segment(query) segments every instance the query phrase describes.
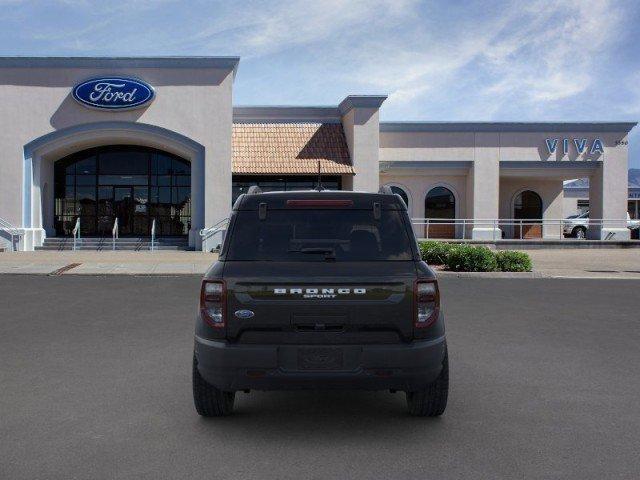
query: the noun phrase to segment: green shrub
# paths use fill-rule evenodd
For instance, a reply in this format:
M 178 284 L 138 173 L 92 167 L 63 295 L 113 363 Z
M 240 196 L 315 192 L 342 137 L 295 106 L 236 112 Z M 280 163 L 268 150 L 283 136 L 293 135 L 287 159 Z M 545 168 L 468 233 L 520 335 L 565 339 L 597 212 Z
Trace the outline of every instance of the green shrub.
M 450 250 L 448 255 L 446 264 L 449 270 L 455 271 L 476 272 L 488 272 L 497 270 L 496 255 L 489 248 L 481 246 L 463 245 L 457 245 Z
M 529 272 L 532 268 L 532 261 L 527 253 L 515 251 L 501 251 L 496 254 L 497 267 L 500 271 L 509 272 Z
M 422 260 L 432 265 L 441 265 L 446 264 L 449 252 L 454 246 L 448 243 L 430 240 L 432 241 L 426 241 L 420 242 L 420 252 Z

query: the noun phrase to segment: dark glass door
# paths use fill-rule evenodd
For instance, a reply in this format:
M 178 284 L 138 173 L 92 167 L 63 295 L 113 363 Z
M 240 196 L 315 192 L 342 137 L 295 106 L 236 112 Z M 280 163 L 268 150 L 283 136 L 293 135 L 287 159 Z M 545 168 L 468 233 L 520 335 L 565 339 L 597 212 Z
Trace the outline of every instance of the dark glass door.
M 133 214 L 134 204 L 132 187 L 114 187 L 114 211 L 115 215 L 118 219 L 118 224 L 119 234 L 124 236 L 132 234 L 133 226 Z

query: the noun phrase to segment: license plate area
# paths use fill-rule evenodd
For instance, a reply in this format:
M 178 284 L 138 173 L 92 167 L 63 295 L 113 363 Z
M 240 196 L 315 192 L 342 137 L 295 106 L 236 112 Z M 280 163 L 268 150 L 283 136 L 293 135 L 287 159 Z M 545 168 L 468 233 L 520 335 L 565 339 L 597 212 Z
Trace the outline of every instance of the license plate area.
M 297 366 L 299 370 L 310 371 L 342 370 L 344 367 L 344 354 L 342 348 L 322 347 L 299 347 L 297 353 Z

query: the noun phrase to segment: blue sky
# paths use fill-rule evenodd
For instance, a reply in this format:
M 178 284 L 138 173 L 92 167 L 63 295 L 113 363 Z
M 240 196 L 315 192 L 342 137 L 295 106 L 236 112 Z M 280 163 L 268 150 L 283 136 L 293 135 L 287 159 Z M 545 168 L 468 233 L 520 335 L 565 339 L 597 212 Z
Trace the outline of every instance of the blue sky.
M 382 111 L 382 120 L 542 121 L 557 120 L 640 121 L 640 4 L 637 0 L 491 1 L 335 0 L 297 1 L 209 1 L 129 0 L 125 2 L 70 0 L 48 1 L 0 0 L 0 55 L 238 55 L 242 57 L 234 92 L 234 104 L 335 104 L 348 94 L 389 94 Z M 635 128 L 630 139 L 632 167 L 640 168 L 640 127 Z

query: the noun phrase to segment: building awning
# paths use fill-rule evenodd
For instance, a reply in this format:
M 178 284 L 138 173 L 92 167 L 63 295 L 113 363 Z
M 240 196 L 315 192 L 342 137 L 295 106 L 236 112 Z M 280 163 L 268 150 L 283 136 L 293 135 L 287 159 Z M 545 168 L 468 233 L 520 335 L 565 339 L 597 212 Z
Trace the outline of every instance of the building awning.
M 323 174 L 354 174 L 346 141 L 341 124 L 321 123 L 234 123 L 232 141 L 233 157 L 233 174 L 244 174 L 269 175 L 276 174 L 305 175 L 318 173 L 318 160 Z

